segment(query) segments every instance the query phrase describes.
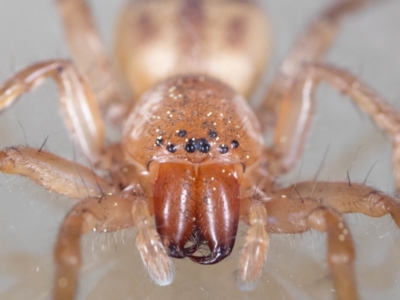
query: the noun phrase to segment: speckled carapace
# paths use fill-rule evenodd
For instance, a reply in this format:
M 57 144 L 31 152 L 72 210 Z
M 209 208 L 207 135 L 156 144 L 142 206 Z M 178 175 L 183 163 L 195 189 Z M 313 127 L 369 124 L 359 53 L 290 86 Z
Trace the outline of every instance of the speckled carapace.
M 173 77 L 156 85 L 152 90 L 144 95 L 128 119 L 124 131 L 123 146 L 129 159 L 136 162 L 146 169 L 151 161 L 164 162 L 176 162 L 193 164 L 214 163 L 241 163 L 245 166 L 252 166 L 261 156 L 263 141 L 261 135 L 260 124 L 251 120 L 256 120 L 256 116 L 250 109 L 244 98 L 236 93 L 227 85 L 213 78 L 200 75 L 184 75 Z

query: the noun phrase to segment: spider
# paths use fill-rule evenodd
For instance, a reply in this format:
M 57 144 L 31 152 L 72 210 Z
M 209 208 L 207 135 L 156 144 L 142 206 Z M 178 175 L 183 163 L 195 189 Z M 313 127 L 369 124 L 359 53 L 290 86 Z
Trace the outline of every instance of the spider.
M 198 149 L 204 149 L 204 148 L 205 146 L 207 149 L 207 144 L 206 142 L 202 142 L 199 144 L 195 144 L 199 141 L 197 141 L 193 143 L 195 147 L 198 147 Z M 156 139 L 155 143 L 158 147 L 159 146 L 158 143 L 161 143 L 157 136 Z M 264 192 L 265 192 L 262 187 L 259 186 L 259 193 Z M 185 145 L 188 147 L 190 147 L 192 143 L 188 143 L 187 141 Z M 209 132 L 209 137 L 212 138 L 212 135 L 215 135 L 210 133 Z M 131 190 L 132 194 L 138 191 Z M 87 192 L 88 187 L 85 187 L 85 191 Z M 233 140 L 232 139 L 232 144 L 234 145 L 237 144 L 233 142 Z M 106 197 L 102 200 L 106 201 L 108 199 L 104 199 L 108 197 Z M 186 254 L 192 255 L 191 253 L 187 252 Z M 204 154 L 206 154 L 207 153 L 203 153 L 205 150 L 202 152 L 203 151 L 199 151 Z M 101 190 L 102 194 L 104 193 L 103 189 Z M 167 151 L 172 152 L 174 151 L 170 151 L 167 148 Z M 99 184 L 100 183 L 96 182 L 96 187 L 98 183 Z M 181 135 L 179 134 L 181 133 L 177 132 L 178 135 Z M 170 249 L 171 252 L 173 252 L 173 248 L 172 250 Z M 142 194 L 136 194 L 140 196 Z M 302 200 L 302 197 L 300 197 L 300 200 Z M 256 197 L 258 194 L 257 195 L 253 197 L 256 198 Z M 58 71 L 62 71 L 64 70 L 60 70 Z M 236 146 L 235 147 L 232 146 L 234 149 Z M 259 197 L 263 196 L 265 195 L 262 195 Z M 207 257 L 210 258 L 210 256 Z M 211 260 L 215 258 L 210 259 Z M 169 143 L 168 146 L 170 145 Z M 42 152 L 37 152 L 40 153 Z M 90 181 L 89 178 L 88 180 Z M 204 147 L 202 148 L 200 147 Z M 171 149 L 173 150 L 173 148 Z M 86 183 L 88 183 L 87 181 Z M 297 200 L 299 200 L 298 198 Z M 218 132 L 217 133 L 218 135 Z M 221 151 L 221 148 L 220 149 Z M 248 173 L 248 170 L 247 171 Z

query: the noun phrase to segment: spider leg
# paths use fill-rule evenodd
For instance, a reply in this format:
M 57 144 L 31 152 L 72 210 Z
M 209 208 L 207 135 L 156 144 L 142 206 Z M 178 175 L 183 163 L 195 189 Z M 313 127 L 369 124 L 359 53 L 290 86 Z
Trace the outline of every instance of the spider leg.
M 345 222 L 340 214 L 328 208 L 321 207 L 315 210 L 308 216 L 307 223 L 311 228 L 316 230 L 326 232 L 327 236 L 327 260 L 333 280 L 336 292 L 336 298 L 339 300 L 354 300 L 358 299 L 358 294 L 354 271 L 354 261 L 355 255 L 354 244 L 350 235 L 349 230 Z
M 320 80 L 323 80 L 340 92 L 347 96 L 371 118 L 377 126 L 391 137 L 393 142 L 393 164 L 396 189 L 398 194 L 400 191 L 400 114 L 389 104 L 363 82 L 349 72 L 329 65 L 317 63 L 308 63 L 303 66 L 304 70 L 304 74 L 296 86 L 295 97 L 282 103 L 275 133 L 273 150 L 278 158 L 272 172 L 278 173 L 285 172 L 291 168 L 303 151 L 304 143 L 309 130 L 309 124 L 313 113 L 312 109 L 306 109 L 313 107 L 315 101 L 313 93 Z M 300 106 L 305 108 L 298 111 L 294 110 Z M 286 122 L 289 118 L 292 122 Z
M 312 229 L 327 232 L 328 248 L 327 259 L 333 279 L 338 299 L 357 299 L 357 293 L 353 263 L 355 256 L 354 246 L 350 236 L 350 232 L 341 216 L 342 213 L 358 212 L 373 217 L 380 217 L 390 213 L 396 224 L 400 229 L 400 204 L 396 199 L 363 184 L 343 182 L 301 182 L 277 191 L 271 195 L 272 200 L 265 202 L 265 208 L 268 213 L 267 224 L 267 232 L 272 233 L 300 233 Z M 248 201 L 243 203 L 243 210 L 246 211 L 252 204 Z M 246 218 L 246 214 L 242 214 L 244 221 L 250 223 Z
M 75 295 L 77 286 L 79 269 L 81 264 L 80 241 L 83 234 L 93 230 L 101 232 L 114 231 L 126 228 L 133 226 L 132 214 L 129 212 L 132 208 L 132 202 L 124 198 L 116 196 L 107 196 L 99 200 L 99 198 L 88 198 L 74 206 L 65 218 L 60 228 L 58 235 L 54 253 L 56 264 L 56 273 L 54 289 L 54 299 L 60 300 L 73 299 Z
M 74 62 L 81 73 L 85 75 L 94 91 L 95 97 L 102 113 L 109 120 L 115 124 L 121 124 L 122 117 L 129 111 L 129 105 L 124 100 L 120 92 L 120 86 L 110 60 L 95 25 L 89 8 L 85 0 L 56 0 L 56 4 L 58 8 L 64 27 L 65 34 Z
M 354 247 L 348 227 L 340 214 L 333 209 L 321 203 L 314 198 L 307 197 L 297 198 L 289 198 L 289 194 L 285 194 L 290 188 L 276 194 L 271 200 L 264 202 L 264 206 L 267 213 L 267 220 L 266 224 L 267 232 L 272 233 L 286 234 L 301 233 L 313 229 L 326 232 L 328 245 L 327 252 L 327 258 L 337 295 L 337 300 L 358 299 L 356 283 L 354 272 Z M 253 205 L 251 200 L 246 199 L 242 202 L 244 211 L 248 210 Z M 248 214 L 242 214 L 243 221 L 252 224 Z M 254 267 L 253 265 L 253 269 L 260 268 L 260 266 Z
M 366 84 L 347 71 L 324 64 L 315 64 L 313 63 L 306 66 L 306 73 L 310 73 L 310 76 L 316 76 L 317 79 L 323 80 L 344 95 L 348 96 L 352 100 L 366 113 L 367 113 L 377 126 L 392 138 L 393 158 L 393 164 L 396 188 L 396 192 L 400 194 L 400 115 L 397 111 Z M 317 80 L 312 83 L 316 84 Z
M 310 24 L 294 45 L 279 68 L 260 107 L 256 110 L 258 118 L 264 131 L 275 124 L 275 119 L 280 103 L 291 97 L 292 88 L 297 78 L 302 71 L 304 62 L 313 61 L 321 61 L 323 57 L 332 44 L 336 36 L 338 30 L 343 21 L 343 18 L 349 14 L 359 10 L 366 4 L 372 1 L 362 0 L 344 0 L 334 2 L 334 4 L 326 9 L 321 15 Z
M 161 286 L 169 285 L 173 279 L 175 269 L 172 260 L 168 255 L 161 241 L 161 239 L 155 228 L 151 227 L 152 221 L 148 202 L 140 198 L 134 200 L 135 196 L 130 196 L 133 200 L 132 215 L 134 223 L 138 230 L 138 233 L 136 239 L 136 245 L 140 253 L 143 262 L 150 276 L 155 283 Z
M 400 229 L 400 202 L 394 198 L 368 186 L 362 184 L 343 182 L 300 182 L 294 187 L 293 186 L 280 190 L 274 194 L 274 197 L 289 197 L 293 190 L 295 188 L 298 194 L 303 197 L 316 199 L 322 204 L 333 208 L 340 213 L 362 213 L 371 217 L 381 217 L 387 214 L 391 214 L 393 220 Z
M 14 147 L 0 151 L 0 171 L 9 174 L 16 174 L 26 176 L 47 189 L 74 198 L 81 199 L 85 197 L 90 197 L 77 204 L 65 219 L 60 231 L 55 253 L 58 269 L 55 293 L 55 299 L 72 299 L 75 292 L 77 276 L 80 262 L 79 245 L 80 236 L 89 230 L 104 231 L 114 231 L 135 225 L 138 230 L 136 243 L 146 268 L 154 281 L 160 285 L 166 285 L 172 282 L 174 271 L 172 261 L 168 256 L 157 232 L 152 226 L 151 214 L 148 208 L 152 209 L 151 200 L 138 195 L 126 194 L 122 196 L 114 196 L 115 189 L 91 170 L 76 163 L 71 162 L 47 152 L 27 147 Z M 131 185 L 130 190 L 135 186 Z
M 144 263 L 150 275 L 157 284 L 164 285 L 171 283 L 174 272 L 174 267 L 172 261 L 167 254 L 155 229 L 151 226 L 150 215 L 147 202 L 140 196 L 127 194 L 116 196 L 106 196 L 102 198 L 88 198 L 74 207 L 65 218 L 59 232 L 55 249 L 56 273 L 54 288 L 54 299 L 59 300 L 63 300 L 74 299 L 77 287 L 79 270 L 81 262 L 80 243 L 82 235 L 90 231 L 109 232 L 131 227 L 136 226 L 138 231 L 136 243 Z
M 84 197 L 98 197 L 104 194 L 108 194 L 113 192 L 113 187 L 100 177 L 93 173 L 93 171 L 81 165 L 59 157 L 51 153 L 28 147 L 12 147 L 0 151 L 0 171 L 7 174 L 15 174 L 25 176 L 36 182 L 38 184 L 51 191 L 77 199 L 81 199 Z
M 250 206 L 248 209 L 248 221 L 249 227 L 241 254 L 236 279 L 238 286 L 243 290 L 252 290 L 257 281 L 261 275 L 267 254 L 269 243 L 269 237 L 266 229 L 267 213 L 265 208 L 260 201 L 254 199 L 250 199 Z
M 305 183 L 304 186 L 308 188 L 308 195 L 304 189 L 299 190 L 300 195 L 304 195 L 302 199 L 290 198 L 294 187 L 290 187 L 278 191 L 272 195 L 272 199 L 265 202 L 260 198 L 244 198 L 241 202 L 241 218 L 249 227 L 239 262 L 239 266 L 236 279 L 239 287 L 243 290 L 251 290 L 261 275 L 269 246 L 268 232 L 275 233 L 300 233 L 312 229 L 326 232 L 328 236 L 328 250 L 327 257 L 339 300 L 348 299 L 357 299 L 357 290 L 355 280 L 353 263 L 354 259 L 354 246 L 345 222 L 337 212 L 329 209 L 330 201 L 321 203 L 315 199 L 325 194 L 321 194 L 320 190 L 313 194 L 314 183 Z M 349 196 L 345 193 L 328 193 L 327 197 L 341 197 Z M 364 190 L 369 188 L 363 186 L 360 190 Z M 332 188 L 337 186 L 331 183 Z
M 60 102 L 61 108 L 67 128 L 75 143 L 86 156 L 94 165 L 98 162 L 104 150 L 104 125 L 100 115 L 93 91 L 87 81 L 80 74 L 70 62 L 65 60 L 50 60 L 34 64 L 18 72 L 0 87 L 0 112 L 4 110 L 9 106 L 13 104 L 20 95 L 31 90 L 45 79 L 49 77 L 53 78 L 58 86 L 60 94 Z

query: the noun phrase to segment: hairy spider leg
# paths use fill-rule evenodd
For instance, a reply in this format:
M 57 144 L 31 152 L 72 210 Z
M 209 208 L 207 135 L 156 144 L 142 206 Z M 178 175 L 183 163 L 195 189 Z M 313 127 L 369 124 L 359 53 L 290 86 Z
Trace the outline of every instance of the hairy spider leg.
M 344 95 L 349 97 L 355 104 L 369 116 L 374 123 L 392 139 L 392 150 L 393 168 L 395 180 L 395 188 L 398 195 L 400 192 L 400 114 L 387 102 L 383 99 L 372 89 L 365 83 L 349 72 L 339 68 L 325 64 L 319 63 L 309 63 L 304 66 L 305 74 L 309 79 L 313 78 L 309 84 L 316 86 L 320 80 L 323 80 L 335 89 Z
M 302 71 L 303 63 L 308 61 L 317 62 L 322 60 L 326 52 L 328 51 L 335 39 L 338 31 L 343 22 L 344 17 L 360 10 L 366 4 L 372 2 L 367 0 L 342 0 L 336 2 L 321 13 L 319 17 L 314 20 L 296 42 L 280 66 L 268 89 L 267 93 L 259 108 L 256 110 L 258 118 L 264 131 L 274 127 L 276 123 L 277 113 L 282 102 L 289 101 L 292 97 L 293 86 L 296 80 Z M 307 124 L 300 124 L 306 127 Z M 296 109 L 300 109 L 299 105 Z
M 117 79 L 118 75 L 113 68 L 114 64 L 108 55 L 94 22 L 89 8 L 85 0 L 56 0 L 56 4 L 64 27 L 64 33 L 75 64 L 78 69 L 87 79 L 94 92 L 98 104 L 101 112 L 105 119 L 118 126 L 122 126 L 124 118 L 130 110 L 131 103 L 127 103 L 121 92 L 121 85 Z
M 311 229 L 327 232 L 328 241 L 327 258 L 336 291 L 338 300 L 357 299 L 357 290 L 354 272 L 354 247 L 346 224 L 338 212 L 320 202 L 315 198 L 306 196 L 299 198 L 296 193 L 296 197 L 289 198 L 291 190 L 285 189 L 281 196 L 275 193 L 272 199 L 264 203 L 265 209 L 268 213 L 266 228 L 267 233 L 290 234 L 302 233 Z M 248 206 L 244 210 L 250 209 L 253 200 L 249 199 L 248 203 L 243 203 L 243 206 Z M 252 221 L 244 214 L 242 220 L 248 223 Z M 285 193 L 289 190 L 289 194 Z
M 271 233 L 300 233 L 310 229 L 314 229 L 327 232 L 328 238 L 327 258 L 338 299 L 357 299 L 357 293 L 353 262 L 355 257 L 355 253 L 349 230 L 344 221 L 340 215 L 344 213 L 362 213 L 371 217 L 380 217 L 390 213 L 398 228 L 400 225 L 400 203 L 392 197 L 365 185 L 347 182 L 301 182 L 277 191 L 271 195 L 272 199 L 264 204 L 268 212 L 267 231 Z M 246 223 L 251 221 L 243 219 Z M 248 201 L 247 206 L 252 204 Z M 295 188 L 297 192 L 293 194 Z
M 160 285 L 166 285 L 171 283 L 174 275 L 174 267 L 171 258 L 168 256 L 159 236 L 154 228 L 153 228 L 148 207 L 147 200 L 141 195 L 131 191 L 118 195 L 91 198 L 87 198 L 72 208 L 72 209 L 65 218 L 60 229 L 58 236 L 54 254 L 56 263 L 56 274 L 54 286 L 54 300 L 74 299 L 76 293 L 81 259 L 80 243 L 82 235 L 90 231 L 111 232 L 120 230 L 135 226 L 138 231 L 136 239 L 137 246 L 147 270 L 154 281 Z
M 273 151 L 278 151 L 282 149 L 289 149 L 286 153 L 282 151 L 275 154 L 278 159 L 274 162 L 281 165 L 272 167 L 272 173 L 280 174 L 290 169 L 291 164 L 299 157 L 303 150 L 304 141 L 309 129 L 301 126 L 297 127 L 297 123 L 285 123 L 283 119 L 287 120 L 289 116 L 298 115 L 297 122 L 303 122 L 312 117 L 313 108 L 303 112 L 294 110 L 293 106 L 288 105 L 289 100 L 293 103 L 298 102 L 302 105 L 310 107 L 315 105 L 314 92 L 318 83 L 323 80 L 345 95 L 349 96 L 363 111 L 367 113 L 377 126 L 390 135 L 394 141 L 393 151 L 395 176 L 397 180 L 399 172 L 399 150 L 397 142 L 399 134 L 400 117 L 394 109 L 363 82 L 353 75 L 344 70 L 320 63 L 304 63 L 303 68 L 303 74 L 295 83 L 292 96 L 293 97 L 282 103 L 278 117 L 278 124 L 275 134 L 276 143 L 273 147 Z M 300 202 L 306 198 L 314 199 L 325 207 L 332 208 L 338 211 L 338 213 L 360 212 L 372 217 L 379 217 L 390 213 L 398 227 L 400 223 L 400 206 L 397 200 L 364 185 L 341 182 L 321 183 L 299 183 L 295 186 L 281 191 L 283 196 L 279 201 L 285 203 L 290 190 L 296 189 L 296 191 L 302 198 Z M 345 266 L 337 266 L 331 258 L 329 252 L 331 239 L 328 234 L 334 229 L 328 226 L 336 226 L 334 222 L 324 221 L 323 227 L 319 227 L 312 223 L 314 229 L 327 231 L 328 235 L 328 259 L 339 299 L 355 299 L 356 286 L 354 278 L 344 281 L 340 279 L 349 276 L 353 277 L 352 264 L 354 257 L 354 251 L 353 246 L 343 246 L 347 253 L 345 258 L 340 257 L 339 264 L 345 262 L 352 265 Z M 265 202 L 269 218 L 279 219 L 274 215 L 273 202 Z M 343 232 L 336 235 L 336 242 L 340 244 L 349 232 L 347 228 Z M 302 141 L 298 142 L 299 138 L 291 139 L 291 133 L 295 128 L 300 129 L 297 133 Z M 267 185 L 265 192 L 270 197 L 273 193 Z M 285 208 L 281 207 L 282 211 L 274 210 L 279 214 L 284 213 Z M 291 203 L 290 210 L 294 209 L 295 203 Z M 399 181 L 396 181 L 396 187 L 399 191 Z M 292 218 L 286 214 L 284 218 Z M 308 215 L 312 212 L 307 208 Z M 301 222 L 296 224 L 301 228 Z M 342 221 L 339 226 L 344 226 Z M 270 227 L 268 223 L 268 232 Z M 284 230 L 282 232 L 289 233 Z
M 333 42 L 337 32 L 345 16 L 360 10 L 369 1 L 361 0 L 352 1 L 344 0 L 336 2 L 325 10 L 318 18 L 311 23 L 306 31 L 295 44 L 286 58 L 281 65 L 260 107 L 256 112 L 264 131 L 268 129 L 276 122 L 273 147 L 264 149 L 264 163 L 268 172 L 259 171 L 258 178 L 252 182 L 258 182 L 265 192 L 261 197 L 268 198 L 274 183 L 274 178 L 290 170 L 297 161 L 302 152 L 305 141 L 305 135 L 309 129 L 314 108 L 314 93 L 315 87 L 308 81 L 299 81 L 299 77 L 303 70 L 305 61 L 320 61 Z M 268 239 L 267 234 L 262 228 L 264 212 L 250 212 L 257 207 L 259 199 L 255 199 L 254 208 L 246 212 L 252 215 L 245 246 L 242 251 L 237 277 L 239 286 L 244 289 L 250 289 L 260 276 L 267 252 Z M 253 257 L 251 263 L 244 257 Z M 250 254 L 251 251 L 258 254 L 255 256 Z M 275 119 L 279 107 L 279 112 L 276 121 Z
M 51 60 L 32 65 L 20 71 L 6 82 L 0 89 L 0 111 L 4 110 L 14 103 L 21 94 L 30 90 L 48 77 L 52 77 L 59 87 L 61 107 L 70 133 L 79 147 L 92 162 L 101 166 L 111 166 L 111 161 L 117 159 L 117 164 L 121 162 L 121 150 L 118 144 L 103 150 L 104 138 L 103 123 L 94 100 L 94 96 L 89 85 L 69 61 L 62 60 Z M 73 198 L 84 199 L 94 199 L 101 204 L 102 198 L 106 198 L 120 191 L 117 185 L 119 179 L 131 175 L 131 171 L 125 174 L 120 172 L 120 165 L 109 170 L 116 181 L 114 187 L 89 169 L 81 165 L 74 163 L 42 150 L 25 147 L 11 147 L 0 152 L 0 171 L 11 174 L 26 176 L 47 189 Z M 137 245 L 143 261 L 150 275 L 157 284 L 162 285 L 168 284 L 172 281 L 174 270 L 172 263 L 166 252 L 156 231 L 151 226 L 148 204 L 142 201 L 132 201 L 131 213 L 134 223 L 138 227 Z M 71 254 L 77 251 L 73 246 L 73 240 L 79 237 L 84 231 L 81 226 L 87 215 L 72 211 L 65 219 L 66 226 L 61 228 L 55 254 L 56 262 L 59 266 L 58 271 L 55 294 L 56 299 L 72 299 L 75 292 L 79 265 L 76 261 L 77 257 Z M 85 200 L 76 206 L 78 210 L 81 204 L 90 200 Z M 134 180 L 125 179 L 133 186 Z M 68 231 L 69 225 L 74 229 Z M 116 217 L 118 223 L 118 209 Z
M 36 63 L 21 70 L 3 84 L 0 88 L 0 112 L 4 110 L 15 102 L 21 94 L 28 92 L 49 77 L 53 79 L 58 87 L 60 95 L 60 106 L 68 132 L 78 147 L 89 160 L 92 164 L 96 165 L 104 151 L 105 136 L 103 120 L 101 118 L 94 94 L 88 82 L 68 60 L 52 60 Z

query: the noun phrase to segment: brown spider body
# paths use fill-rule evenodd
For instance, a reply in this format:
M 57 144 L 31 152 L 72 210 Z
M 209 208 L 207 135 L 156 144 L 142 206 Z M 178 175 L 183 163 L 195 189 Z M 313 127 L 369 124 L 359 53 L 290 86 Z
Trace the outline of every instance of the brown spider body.
M 135 101 L 124 101 L 119 83 L 98 36 L 85 0 L 57 0 L 58 5 L 75 65 L 65 60 L 50 60 L 32 65 L 18 72 L 0 88 L 0 110 L 6 109 L 23 93 L 30 90 L 47 77 L 53 78 L 59 88 L 61 109 L 69 132 L 76 145 L 96 169 L 105 170 L 106 176 L 98 175 L 88 168 L 39 149 L 24 147 L 7 148 L 0 152 L 0 169 L 3 173 L 24 175 L 49 190 L 81 201 L 75 205 L 65 218 L 59 232 L 54 254 L 57 268 L 54 289 L 54 299 L 71 299 L 75 297 L 81 260 L 80 245 L 81 236 L 89 231 L 112 232 L 131 227 L 137 228 L 136 243 L 146 269 L 157 285 L 171 284 L 175 273 L 171 258 L 188 258 L 200 264 L 214 264 L 228 256 L 233 249 L 240 219 L 249 226 L 240 256 L 236 279 L 239 287 L 245 290 L 253 288 L 261 274 L 269 245 L 269 233 L 300 233 L 313 229 L 327 233 L 327 258 L 338 299 L 356 299 L 358 295 L 354 273 L 354 245 L 342 213 L 359 212 L 375 217 L 390 214 L 396 224 L 400 226 L 400 207 L 395 199 L 365 185 L 348 182 L 301 182 L 283 189 L 276 184 L 276 179 L 293 168 L 302 152 L 313 114 L 316 86 L 321 79 L 348 95 L 383 130 L 394 139 L 394 170 L 400 172 L 399 115 L 362 82 L 348 72 L 322 63 L 323 55 L 331 44 L 343 16 L 362 7 L 366 0 L 342 0 L 333 5 L 311 24 L 282 64 L 260 108 L 254 114 L 245 100 L 252 95 L 267 61 L 269 44 L 267 23 L 254 0 L 208 0 L 135 1 L 126 7 L 117 25 L 116 52 L 118 66 Z M 123 139 L 114 145 L 106 145 L 103 117 L 121 129 Z M 274 125 L 272 146 L 264 146 L 262 133 Z M 108 81 L 102 90 L 93 88 Z M 153 217 L 157 228 L 151 226 Z
M 239 191 L 245 167 L 247 177 L 259 162 L 263 143 L 259 124 L 255 121 L 256 117 L 240 94 L 251 95 L 260 77 L 267 58 L 268 34 L 265 18 L 253 1 L 141 1 L 128 4 L 117 26 L 116 51 L 119 65 L 135 95 L 143 95 L 128 118 L 125 126 L 122 143 L 125 154 L 131 163 L 138 165 L 142 171 L 150 170 L 152 189 L 146 192 L 153 194 L 156 225 L 164 245 L 170 249 L 169 255 L 181 258 L 186 257 L 184 247 L 189 238 L 200 245 L 203 237 L 212 250 L 209 259 L 189 255 L 193 260 L 203 263 L 215 263 L 230 254 L 234 244 L 239 217 Z M 164 209 L 167 207 L 180 207 L 178 211 Z M 217 81 L 213 77 L 225 82 L 228 86 Z M 181 74 L 199 74 L 189 76 Z

